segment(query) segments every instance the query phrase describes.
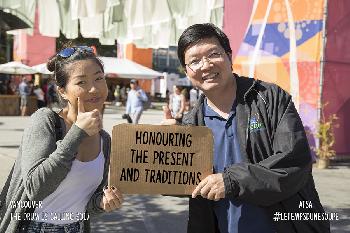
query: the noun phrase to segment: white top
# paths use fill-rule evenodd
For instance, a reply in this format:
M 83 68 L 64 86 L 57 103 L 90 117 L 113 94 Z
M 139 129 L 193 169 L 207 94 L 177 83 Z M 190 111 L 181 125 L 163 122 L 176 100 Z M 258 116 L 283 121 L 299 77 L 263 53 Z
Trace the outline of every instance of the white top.
M 36 95 L 38 100 L 44 101 L 44 93 L 42 89 L 40 88 L 36 88 L 38 89 L 34 89 L 34 91 L 33 91 L 35 95 Z
M 180 111 L 181 107 L 182 96 L 180 93 L 179 95 L 175 93 L 173 93 L 171 97 L 172 99 L 172 107 L 171 111 L 174 118 L 179 111 Z
M 35 216 L 39 216 L 35 220 L 39 222 L 44 222 L 58 225 L 71 223 L 79 221 L 85 213 L 87 204 L 95 191 L 102 181 L 103 177 L 105 159 L 103 153 L 102 146 L 103 142 L 101 137 L 101 149 L 99 155 L 94 160 L 86 162 L 82 162 L 76 159 L 73 162 L 71 169 L 64 180 L 60 184 L 57 189 L 43 200 L 42 204 L 42 208 L 36 208 L 34 212 Z
M 190 97 L 190 102 L 194 102 L 197 101 L 199 96 L 197 90 L 193 88 L 192 88 L 189 93 Z

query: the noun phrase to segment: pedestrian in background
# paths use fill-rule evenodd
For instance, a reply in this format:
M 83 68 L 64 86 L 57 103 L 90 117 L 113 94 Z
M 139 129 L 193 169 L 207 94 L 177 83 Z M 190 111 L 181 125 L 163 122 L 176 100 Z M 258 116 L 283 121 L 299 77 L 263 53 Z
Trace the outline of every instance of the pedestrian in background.
M 115 101 L 115 106 L 120 107 L 121 105 L 121 90 L 120 85 L 116 85 L 114 93 Z
M 178 86 L 174 85 L 173 88 L 173 92 L 169 97 L 169 107 L 171 111 L 172 115 L 172 117 L 180 121 L 182 120 L 183 114 L 185 110 L 185 97 L 182 93 L 182 88 Z
M 47 68 L 53 72 L 58 88 L 58 92 L 64 107 L 57 113 L 48 108 L 41 108 L 32 115 L 30 123 L 24 132 L 17 159 L 0 196 L 0 232 L 13 233 L 29 232 L 33 233 L 48 232 L 77 233 L 90 232 L 89 214 L 96 214 L 111 211 L 120 207 L 123 200 L 122 194 L 114 187 L 106 188 L 110 158 L 110 137 L 107 132 L 102 129 L 102 119 L 101 112 L 104 102 L 107 97 L 107 88 L 103 66 L 89 46 L 66 47 L 48 61 Z M 33 209 L 23 208 L 22 204 L 15 205 L 12 203 L 36 203 Z M 26 220 L 26 213 L 39 218 Z
M 33 92 L 35 95 L 37 99 L 37 105 L 38 109 L 39 109 L 46 106 L 45 101 L 45 96 L 43 90 L 37 85 L 35 85 L 34 88 Z
M 26 77 L 24 77 L 23 76 L 22 81 L 19 85 L 19 93 L 21 98 L 20 103 L 21 116 L 26 116 L 28 112 L 29 98 L 31 91 L 31 90 Z
M 198 89 L 199 88 L 193 87 L 192 87 L 189 93 L 190 105 L 190 109 L 192 109 L 194 107 L 198 100 L 200 95 L 200 93 Z
M 47 85 L 47 105 L 50 109 L 51 108 L 55 105 L 54 104 L 58 102 L 58 100 L 56 90 L 56 85 L 54 81 L 52 80 L 51 79 Z
M 130 89 L 127 96 L 126 110 L 126 114 L 129 114 L 132 120 L 133 125 L 134 124 L 138 124 L 141 116 L 144 109 L 144 103 L 148 101 L 148 98 L 145 92 L 139 87 L 138 82 L 137 80 L 133 79 L 130 82 Z

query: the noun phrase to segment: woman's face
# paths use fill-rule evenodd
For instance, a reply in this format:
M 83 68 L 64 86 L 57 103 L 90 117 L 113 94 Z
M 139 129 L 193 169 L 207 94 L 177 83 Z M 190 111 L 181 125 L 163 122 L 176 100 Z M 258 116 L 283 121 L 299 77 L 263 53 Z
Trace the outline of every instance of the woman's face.
M 177 86 L 173 86 L 173 92 L 177 94 L 179 94 L 179 88 Z
M 174 90 L 177 95 L 181 94 L 181 92 L 179 88 L 177 87 L 175 87 Z
M 101 69 L 99 65 L 95 61 L 91 59 L 87 59 L 74 62 L 66 65 L 66 68 L 69 74 L 69 78 L 67 84 L 65 88 L 59 88 L 60 93 L 64 99 L 68 100 L 70 107 L 73 107 L 77 112 L 77 98 L 79 97 L 83 103 L 86 111 L 91 111 L 95 109 L 102 111 L 103 105 L 106 99 L 108 94 L 108 90 L 104 74 Z

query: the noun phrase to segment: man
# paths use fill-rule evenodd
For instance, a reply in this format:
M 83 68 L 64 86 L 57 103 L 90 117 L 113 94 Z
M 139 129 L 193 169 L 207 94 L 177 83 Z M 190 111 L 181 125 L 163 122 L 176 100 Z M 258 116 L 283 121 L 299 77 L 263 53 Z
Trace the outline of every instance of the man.
M 56 85 L 54 81 L 53 80 L 49 80 L 48 84 L 47 85 L 47 90 L 46 94 L 47 92 L 46 98 L 47 96 L 47 105 L 50 109 L 51 108 L 55 105 L 54 104 L 58 102 L 58 96 L 56 94 Z
M 21 112 L 21 116 L 25 116 L 27 115 L 28 103 L 29 100 L 28 100 L 30 93 L 30 88 L 28 84 L 27 80 L 24 76 L 22 79 L 22 81 L 19 85 L 19 93 L 21 98 L 20 107 Z
M 214 173 L 203 179 L 194 190 L 189 201 L 189 212 L 188 233 L 227 233 L 266 233 L 279 232 L 283 233 L 296 232 L 300 233 L 317 232 L 329 232 L 329 221 L 311 221 L 290 219 L 283 221 L 272 221 L 282 213 L 324 213 L 313 181 L 310 151 L 301 120 L 295 108 L 290 95 L 276 85 L 242 77 L 232 72 L 232 53 L 227 36 L 218 28 L 211 24 L 196 24 L 186 29 L 180 37 L 178 43 L 178 57 L 193 85 L 199 88 L 203 93 L 195 106 L 183 119 L 182 125 L 205 125 L 211 129 L 214 137 Z M 174 120 L 166 120 L 165 123 L 171 124 Z
M 130 82 L 130 87 L 131 89 L 128 94 L 126 108 L 126 114 L 132 115 L 131 116 L 133 125 L 134 124 L 138 124 L 140 118 L 143 111 L 143 104 L 148 101 L 148 98 L 146 94 L 138 85 L 138 81 L 134 79 L 133 78 Z

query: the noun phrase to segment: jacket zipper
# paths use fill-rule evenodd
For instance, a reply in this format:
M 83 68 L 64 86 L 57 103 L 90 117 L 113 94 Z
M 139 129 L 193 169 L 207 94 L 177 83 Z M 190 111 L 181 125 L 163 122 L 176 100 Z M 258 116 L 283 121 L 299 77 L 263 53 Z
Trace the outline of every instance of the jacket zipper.
M 248 113 L 248 118 L 247 125 L 248 125 L 246 129 L 246 146 L 248 142 L 249 129 L 250 125 L 250 113 Z
M 247 148 L 249 134 L 250 122 L 250 110 L 248 106 L 247 105 L 247 100 L 246 100 L 250 90 L 248 90 L 245 94 L 243 99 L 244 99 L 245 104 L 246 102 L 245 107 L 245 111 L 246 111 L 248 116 L 247 119 L 246 135 L 244 136 L 246 136 L 245 141 L 246 139 L 246 143 L 245 144 L 246 146 L 245 151 Z

